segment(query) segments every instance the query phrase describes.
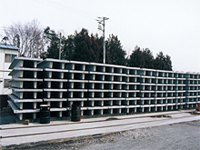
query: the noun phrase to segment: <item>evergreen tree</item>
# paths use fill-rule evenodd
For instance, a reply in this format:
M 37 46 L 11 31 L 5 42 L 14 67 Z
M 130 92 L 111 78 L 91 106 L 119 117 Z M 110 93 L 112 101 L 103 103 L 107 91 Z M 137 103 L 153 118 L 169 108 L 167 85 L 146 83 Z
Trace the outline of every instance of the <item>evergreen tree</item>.
M 172 64 L 171 57 L 168 55 L 166 55 L 165 60 L 166 65 L 166 69 L 172 71 Z
M 145 65 L 145 63 L 142 51 L 141 51 L 140 47 L 136 46 L 133 51 L 131 55 L 130 54 L 130 58 L 128 62 L 128 65 L 132 67 L 142 67 L 142 69 Z
M 156 56 L 154 66 L 155 64 L 155 69 L 164 70 L 170 70 L 171 72 L 172 68 L 172 65 L 170 56 L 167 56 L 169 55 L 164 56 L 163 52 L 158 52 L 160 53 L 156 55 L 158 56 Z
M 51 30 L 50 27 L 47 27 L 44 31 L 44 36 L 50 43 L 47 47 L 47 52 L 42 54 L 42 56 L 40 56 L 44 59 L 45 58 L 51 58 L 58 59 L 59 57 L 59 40 L 58 35 L 54 32 L 56 31 Z
M 152 52 L 147 48 L 146 48 L 142 50 L 141 51 L 140 47 L 136 46 L 131 55 L 129 60 L 128 61 L 128 65 L 132 67 L 148 68 L 152 69 L 167 70 L 172 70 L 172 64 L 170 56 L 166 55 L 166 56 L 162 53 L 164 52 L 159 52 L 159 55 L 158 53 L 155 59 L 154 58 Z
M 165 66 L 165 61 L 164 63 L 165 56 L 164 58 L 163 52 L 159 52 L 159 55 L 158 53 L 155 59 L 155 69 L 164 70 Z
M 49 46 L 48 47 L 46 55 L 47 58 L 51 58 L 58 59 L 59 57 L 59 42 L 57 41 L 52 40 Z
M 106 46 L 107 48 L 106 53 L 107 51 L 107 55 L 106 59 L 107 63 L 111 64 L 120 65 L 124 65 L 126 64 L 126 60 L 125 57 L 126 53 L 125 50 L 122 49 L 122 46 L 120 41 L 116 35 L 115 37 L 112 33 L 109 38 L 110 40 L 111 41 L 107 42 L 107 46 Z
M 55 40 L 53 41 L 58 41 L 59 39 L 57 35 L 54 30 L 51 30 L 50 27 L 46 27 L 48 28 L 44 29 L 44 38 L 48 39 L 50 41 Z
M 99 56 L 98 61 L 99 63 L 103 63 L 103 37 L 101 36 L 102 37 L 98 37 L 97 33 L 95 36 L 95 39 L 99 47 Z
M 144 62 L 144 66 L 142 67 L 146 68 L 150 68 L 153 69 L 154 67 L 154 58 L 152 52 L 147 48 L 146 48 L 142 51 L 142 55 Z
M 115 36 L 112 34 L 106 42 L 106 63 L 110 64 L 121 65 L 127 65 L 133 67 L 148 68 L 153 69 L 168 70 L 172 70 L 172 62 L 170 56 L 167 55 L 165 56 L 162 51 L 157 54 L 155 60 L 152 53 L 150 49 L 146 48 L 142 50 L 140 47 L 136 46 L 131 54 L 129 59 L 125 57 L 126 53 L 123 49 L 120 41 L 117 36 Z M 97 34 L 89 36 L 87 29 L 82 29 L 79 33 L 77 32 L 73 35 L 69 35 L 66 39 L 63 35 L 61 42 L 62 55 L 62 59 L 72 60 L 103 63 L 103 36 L 99 37 Z M 49 58 L 53 58 L 58 59 L 59 55 L 59 40 L 58 35 L 48 27 L 44 31 L 44 37 L 49 41 L 49 45 L 47 48 L 47 52 L 42 54 L 41 57 L 44 58 L 48 57 Z
M 69 38 L 65 39 L 66 38 L 62 39 L 63 48 L 62 46 L 62 59 L 71 60 L 72 60 L 72 58 L 74 51 L 75 47 L 74 42 L 74 37 L 75 36 L 71 35 L 67 37 Z
M 99 55 L 100 53 L 99 46 L 96 40 L 97 40 L 95 36 L 92 34 L 91 37 L 91 47 L 95 55 L 95 62 L 99 62 Z M 98 35 L 97 36 L 98 38 Z
M 74 39 L 75 48 L 74 51 L 72 58 L 74 60 L 90 62 L 95 62 L 96 58 L 94 52 L 91 47 L 92 44 L 90 38 L 88 34 L 88 31 L 86 29 L 82 29 L 79 34 L 76 31 Z

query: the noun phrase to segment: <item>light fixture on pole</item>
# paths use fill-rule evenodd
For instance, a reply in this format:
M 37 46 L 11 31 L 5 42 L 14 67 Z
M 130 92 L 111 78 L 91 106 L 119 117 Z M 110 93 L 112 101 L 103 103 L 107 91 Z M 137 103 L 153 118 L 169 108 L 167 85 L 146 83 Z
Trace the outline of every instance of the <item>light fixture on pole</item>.
M 99 30 L 103 31 L 103 62 L 105 65 L 106 61 L 106 56 L 105 43 L 105 21 L 109 19 L 110 18 L 105 17 L 101 18 L 102 17 L 97 17 L 99 18 L 95 20 L 99 23 L 98 28 Z M 101 25 L 103 25 L 103 29 L 102 30 Z

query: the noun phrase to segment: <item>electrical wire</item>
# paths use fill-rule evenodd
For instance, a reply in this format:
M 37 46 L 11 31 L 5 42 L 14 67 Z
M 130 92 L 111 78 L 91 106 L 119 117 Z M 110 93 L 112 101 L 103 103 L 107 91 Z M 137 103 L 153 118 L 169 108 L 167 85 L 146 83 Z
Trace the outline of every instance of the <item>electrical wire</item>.
M 74 8 L 69 6 L 65 6 L 65 9 L 67 7 L 73 11 L 74 10 L 75 12 L 79 11 L 79 13 L 82 13 L 80 14 L 84 13 L 89 15 L 94 16 L 90 14 L 92 13 L 86 11 Z M 49 2 L 49 1 L 53 3 L 55 4 L 53 5 L 58 5 L 59 3 L 59 6 L 63 7 L 63 5 L 58 2 L 57 2 L 50 0 L 45 0 Z M 87 17 L 88 17 L 88 16 L 87 15 Z
M 95 13 L 91 13 L 87 11 L 85 11 L 71 7 L 72 6 L 66 6 L 58 2 L 57 2 L 50 0 L 33 0 L 33 1 L 41 4 L 47 6 L 51 7 L 67 12 L 75 14 L 80 16 L 81 14 L 81 16 L 93 19 L 97 16 L 93 15 Z M 9 27 L 4 26 L 0 26 L 0 35 L 2 36 L 3 33 L 5 36 L 5 30 L 9 31 L 13 31 L 10 29 L 9 28 Z
M 68 6 L 64 6 L 61 4 L 57 2 L 56 3 L 52 1 L 49 0 L 47 1 L 42 0 L 44 1 L 39 0 L 41 1 L 37 0 L 33 0 L 36 2 L 47 5 L 51 7 L 58 8 L 56 9 L 62 10 L 66 12 L 68 12 L 78 15 L 82 15 L 80 16 L 87 17 L 87 19 L 89 14 L 91 17 L 92 18 L 96 16 L 92 15 L 94 13 L 91 13 L 78 9 L 73 8 Z M 85 15 L 86 14 L 88 15 Z

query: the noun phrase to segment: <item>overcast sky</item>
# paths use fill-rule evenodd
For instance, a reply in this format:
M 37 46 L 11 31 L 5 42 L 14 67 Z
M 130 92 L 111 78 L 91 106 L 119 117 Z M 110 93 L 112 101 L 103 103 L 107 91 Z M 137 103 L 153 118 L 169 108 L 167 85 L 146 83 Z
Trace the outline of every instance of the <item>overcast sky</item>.
M 24 23 L 36 19 L 40 22 L 42 29 L 48 26 L 55 31 L 62 31 L 62 33 L 66 35 L 73 34 L 75 30 L 79 31 L 83 28 L 88 29 L 90 34 L 95 33 L 102 34 L 98 29 L 98 23 L 94 20 L 98 17 L 104 16 L 110 18 L 106 22 L 106 39 L 111 34 L 117 35 L 127 53 L 130 54 L 136 45 L 142 48 L 148 48 L 152 51 L 154 56 L 160 51 L 171 56 L 173 66 L 173 70 L 177 71 L 194 72 L 200 72 L 200 0 L 0 0 L 0 34 L 3 34 L 3 28 L 17 22 Z

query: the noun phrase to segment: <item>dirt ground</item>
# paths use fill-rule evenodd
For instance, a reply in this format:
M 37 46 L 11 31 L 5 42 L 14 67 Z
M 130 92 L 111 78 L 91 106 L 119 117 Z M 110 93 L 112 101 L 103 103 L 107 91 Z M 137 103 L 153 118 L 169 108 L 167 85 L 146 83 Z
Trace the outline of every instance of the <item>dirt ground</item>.
M 161 126 L 134 130 L 122 132 L 115 133 L 107 135 L 101 137 L 87 138 L 69 141 L 64 142 L 60 143 L 56 143 L 44 144 L 33 147 L 28 147 L 20 148 L 20 150 L 63 150 L 92 150 L 179 150 L 177 149 L 184 150 L 200 150 L 200 119 L 199 121 L 195 121 L 183 123 Z

